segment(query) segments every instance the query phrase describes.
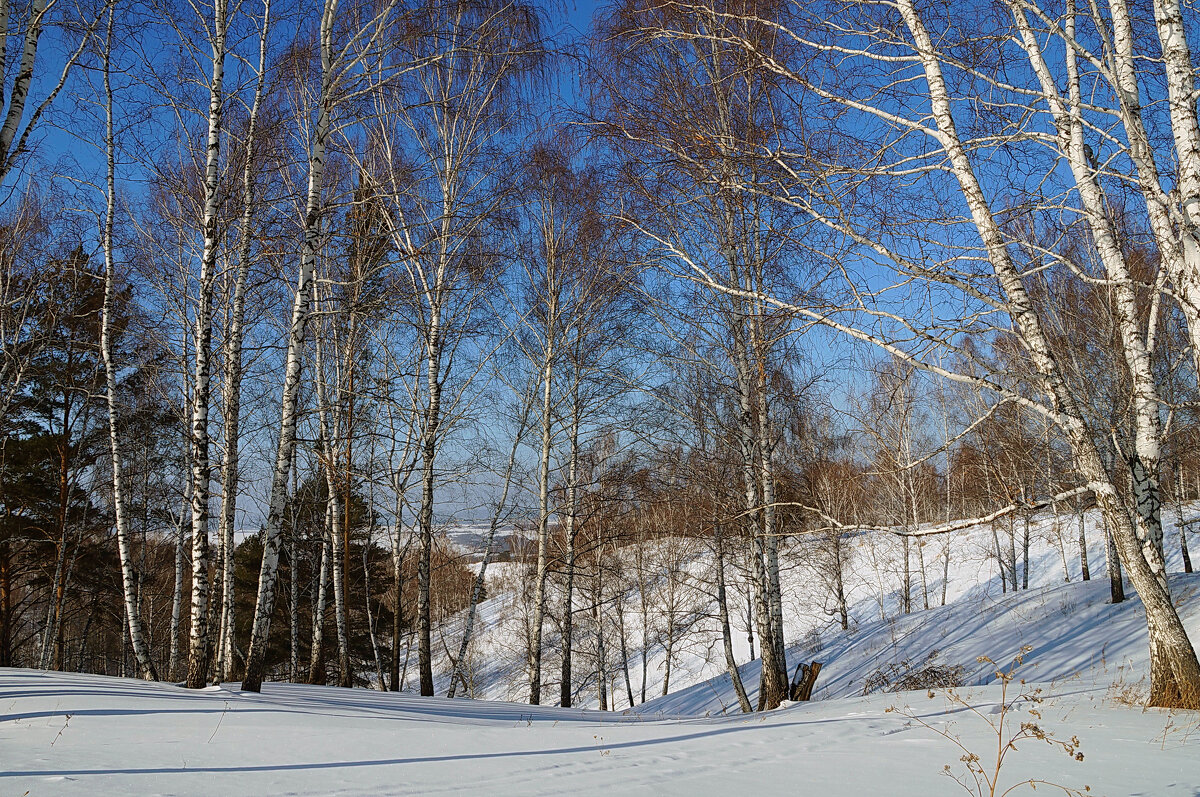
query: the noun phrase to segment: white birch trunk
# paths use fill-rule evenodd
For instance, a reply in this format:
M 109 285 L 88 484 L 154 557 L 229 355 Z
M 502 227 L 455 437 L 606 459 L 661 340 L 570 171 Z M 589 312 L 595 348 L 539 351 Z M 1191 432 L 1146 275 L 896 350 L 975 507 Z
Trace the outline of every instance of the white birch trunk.
M 317 581 L 317 590 L 313 604 L 311 641 L 307 683 L 315 685 L 324 685 L 326 681 L 324 665 L 324 630 L 327 607 L 327 592 L 329 564 L 332 552 L 332 546 L 330 530 L 331 524 L 331 506 L 327 503 L 321 542 L 321 555 Z
M 125 611 L 129 636 L 141 678 L 157 681 L 158 676 L 146 638 L 135 595 L 137 588 L 131 554 L 129 521 L 125 498 L 124 464 L 118 423 L 116 366 L 112 351 L 112 324 L 113 298 L 116 291 L 115 260 L 113 233 L 116 204 L 115 163 L 115 142 L 111 77 L 111 55 L 113 44 L 113 21 L 114 9 L 110 6 L 107 17 L 106 40 L 103 56 L 103 77 L 105 102 L 106 205 L 102 231 L 105 266 L 105 288 L 102 316 L 100 348 L 105 370 L 113 485 L 113 500 Z
M 578 369 L 574 375 L 569 441 L 566 526 L 565 531 L 567 546 L 565 567 L 566 571 L 562 610 L 560 706 L 569 708 L 572 703 L 572 659 L 573 627 L 573 603 L 575 575 L 578 496 L 579 437 L 582 411 L 579 393 L 579 381 L 583 378 Z M 598 673 L 599 680 L 603 684 L 604 675 L 602 666 Z M 581 367 L 577 355 L 576 360 L 577 367 Z
M 435 480 L 435 460 L 439 449 L 438 438 L 441 419 L 442 365 L 442 332 L 440 324 L 441 299 L 437 298 L 432 304 L 430 324 L 426 330 L 427 384 L 427 403 L 424 409 L 421 453 L 422 459 L 422 488 L 418 522 L 420 537 L 420 549 L 418 563 L 418 658 L 421 696 L 434 695 L 431 634 L 431 554 L 433 542 L 433 511 Z
M 536 564 L 532 630 L 529 654 L 530 704 L 537 705 L 541 703 L 542 657 L 542 647 L 548 566 L 549 529 L 551 508 L 549 500 L 550 460 L 552 449 L 552 390 L 554 371 L 555 345 L 555 317 L 554 302 L 552 298 L 547 308 L 547 334 L 542 367 L 541 445 L 539 459 L 539 515 L 537 559 Z
M 331 565 L 334 599 L 335 628 L 338 646 L 339 686 L 350 686 L 352 682 L 349 664 L 344 581 L 344 548 L 338 544 L 337 534 L 343 529 L 343 518 L 348 509 L 342 503 L 335 466 L 337 459 L 334 451 L 335 445 L 332 436 L 337 430 L 331 430 L 328 416 L 330 412 L 324 367 L 322 335 L 317 334 L 315 344 L 314 376 L 319 426 L 319 442 L 327 491 L 327 509 L 329 516 L 326 532 L 331 546 Z M 313 311 L 319 310 L 318 293 L 314 280 L 313 291 Z
M 288 473 L 296 440 L 297 409 L 304 338 L 309 317 L 310 287 L 316 260 L 321 222 L 321 204 L 327 143 L 331 131 L 333 32 L 338 0 L 325 0 L 320 27 L 321 86 L 318 102 L 318 116 L 314 130 L 309 158 L 309 175 L 304 224 L 304 238 L 292 316 L 289 330 L 280 421 L 279 444 L 274 464 L 268 513 L 263 535 L 263 553 L 255 611 L 242 688 L 247 691 L 260 691 L 265 672 L 265 654 L 274 605 L 281 533 L 283 506 L 286 496 Z
M 179 662 L 179 637 L 182 615 L 186 536 L 184 530 L 189 521 L 190 501 L 189 495 L 188 506 L 184 507 L 178 524 L 175 530 L 174 549 L 174 562 L 173 585 L 169 633 L 170 637 L 167 672 L 167 679 L 178 680 Z
M 717 600 L 722 633 L 723 648 L 727 667 L 741 710 L 745 713 L 750 713 L 754 710 L 746 692 L 734 654 L 728 608 L 725 569 L 724 543 L 719 522 L 714 522 L 714 540 L 717 582 Z
M 221 139 L 223 134 L 224 68 L 226 53 L 227 12 L 226 0 L 213 0 L 213 19 L 211 33 L 212 74 L 210 82 L 206 157 L 203 183 L 204 199 L 201 227 L 203 244 L 195 325 L 195 369 L 191 429 L 192 467 L 192 578 L 190 644 L 188 670 L 185 685 L 190 688 L 202 688 L 207 685 L 211 653 L 208 630 L 209 610 L 209 505 L 211 470 L 208 432 L 211 391 L 211 359 L 214 295 L 217 249 L 219 245 L 217 220 Z
M 219 535 L 224 552 L 222 579 L 222 603 L 218 637 L 217 666 L 218 677 L 234 681 L 235 573 L 236 541 L 234 537 L 239 476 L 241 389 L 243 373 L 243 345 L 245 333 L 245 306 L 256 199 L 255 162 L 259 114 L 265 89 L 267 45 L 271 21 L 271 0 L 264 0 L 259 45 L 258 69 L 254 97 L 247 121 L 242 180 L 242 210 L 237 267 L 225 347 L 226 379 L 223 399 L 225 422 L 224 438 L 225 449 L 222 467 L 222 510 L 219 526 Z

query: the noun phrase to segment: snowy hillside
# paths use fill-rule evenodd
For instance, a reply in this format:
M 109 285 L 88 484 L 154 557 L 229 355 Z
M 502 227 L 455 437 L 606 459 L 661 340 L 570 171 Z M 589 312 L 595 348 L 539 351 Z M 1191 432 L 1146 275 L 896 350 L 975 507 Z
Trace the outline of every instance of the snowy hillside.
M 800 661 L 822 660 L 825 668 L 817 683 L 817 698 L 860 695 L 874 670 L 907 660 L 923 660 L 936 649 L 939 664 L 965 666 L 967 683 L 981 682 L 985 668 L 975 662 L 979 656 L 1004 656 L 1029 643 L 1037 648 L 1029 662 L 1039 680 L 1059 680 L 1094 666 L 1108 671 L 1124 663 L 1146 672 L 1145 619 L 1109 607 L 1103 528 L 1095 511 L 1083 517 L 1091 581 L 1082 583 L 1078 515 L 1044 513 L 1030 523 L 1029 591 L 1003 592 L 998 572 L 992 526 L 981 526 L 942 536 L 924 538 L 920 555 L 912 544 L 912 614 L 899 611 L 903 555 L 899 538 L 885 534 L 862 534 L 850 539 L 844 578 L 851 624 L 847 634 L 828 611 L 830 590 L 818 541 L 799 537 L 782 546 L 784 611 L 790 673 Z M 703 540 L 668 540 L 612 553 L 630 560 L 625 571 L 678 571 L 678 576 L 628 581 L 604 596 L 608 707 L 622 709 L 641 707 L 644 682 L 648 708 L 691 713 L 739 712 L 722 652 L 713 581 L 713 556 Z M 521 565 L 504 561 L 488 568 L 488 598 L 481 606 L 467 668 L 472 697 L 523 702 L 529 696 L 524 643 L 529 614 L 528 593 L 522 592 Z M 743 575 L 729 584 L 735 656 L 753 702 L 757 691 L 758 663 L 751 661 Z M 596 671 L 595 617 L 587 608 L 590 596 L 577 594 L 575 628 L 576 673 Z M 445 642 L 434 642 L 437 693 L 447 691 L 451 669 L 446 649 L 457 651 L 462 629 L 460 617 L 437 630 Z M 1169 571 L 1182 571 L 1177 524 L 1181 516 L 1174 506 L 1163 509 Z M 558 695 L 558 632 L 548 626 L 544 694 Z M 595 677 L 576 686 L 575 706 L 598 707 Z M 629 687 L 614 650 L 623 635 L 629 660 Z M 1016 522 L 1018 572 L 1023 575 L 1022 522 Z M 1171 585 L 1177 597 L 1189 598 L 1194 587 L 1185 580 Z M 673 619 L 669 670 L 664 617 Z M 1185 522 L 1200 514 L 1200 506 L 1186 504 L 1181 515 Z M 925 559 L 927 589 L 922 589 L 918 561 Z M 669 696 L 659 699 L 669 671 Z M 926 591 L 931 609 L 921 612 Z M 562 598 L 553 595 L 549 604 L 556 608 Z M 943 574 L 947 607 L 942 608 Z M 1188 627 L 1200 639 L 1200 626 Z
M 759 794 L 948 795 L 962 791 L 942 770 L 965 777 L 961 756 L 977 752 L 990 767 L 1002 717 L 1011 735 L 1027 720 L 1084 755 L 1082 762 L 1044 741 L 1026 740 L 1010 753 L 1001 772 L 1002 789 L 1030 778 L 1104 795 L 1194 795 L 1200 792 L 1200 718 L 1193 713 L 1144 710 L 1147 664 L 1145 621 L 1137 597 L 1111 605 L 1101 537 L 1090 521 L 1087 528 L 1092 581 L 1079 580 L 1077 526 L 1057 525 L 1049 515 L 1033 526 L 1029 590 L 1000 592 L 990 527 L 952 537 L 946 606 L 897 614 L 895 540 L 877 535 L 856 537 L 847 583 L 852 599 L 851 632 L 844 632 L 822 611 L 822 587 L 802 544 L 789 550 L 789 663 L 817 659 L 824 663 L 814 700 L 763 714 L 741 715 L 714 636 L 704 583 L 708 561 L 699 547 L 675 550 L 686 576 L 672 586 L 664 576 L 620 597 L 636 696 L 641 697 L 641 606 L 687 605 L 689 631 L 673 643 L 670 693 L 623 711 L 606 712 L 269 683 L 260 695 L 215 687 L 200 691 L 124 679 L 24 670 L 0 670 L 0 794 L 37 795 L 153 794 L 340 795 L 475 793 L 490 795 L 587 794 L 724 795 L 751 787 Z M 471 670 L 474 691 L 519 700 L 525 688 L 520 661 L 520 564 L 496 565 Z M 862 692 L 927 664 L 959 669 L 958 703 L 946 691 Z M 1003 715 L 996 672 L 979 655 L 1007 664 L 1023 645 L 1033 647 L 1007 697 L 1043 690 L 1044 703 L 1019 700 Z M 1170 586 L 1193 640 L 1200 639 L 1200 575 L 1175 573 Z M 925 544 L 930 602 L 940 604 L 945 539 Z M 661 639 L 646 648 L 648 694 L 658 694 L 667 670 Z M 752 698 L 757 685 L 757 662 L 740 667 Z M 615 674 L 609 688 L 621 709 L 626 690 Z M 735 633 L 743 662 L 749 647 L 743 629 Z M 1178 537 L 1169 527 L 1168 541 L 1178 569 Z
M 271 683 L 259 695 L 215 687 L 200 691 L 125 679 L 23 670 L 0 670 L 0 793 L 20 795 L 351 795 L 473 793 L 498 796 L 567 794 L 726 795 L 750 788 L 765 795 L 949 795 L 962 792 L 941 769 L 964 775 L 960 748 L 938 732 L 945 732 L 989 763 L 997 742 L 1000 688 L 995 684 L 959 691 L 979 715 L 939 693 L 931 698 L 924 691 L 854 696 L 861 673 L 881 656 L 916 657 L 937 645 L 947 661 L 970 662 L 969 681 L 987 680 L 969 653 L 1009 650 L 1020 639 L 1042 647 L 1018 674 L 1046 681 L 1044 703 L 1019 702 L 1006 719 L 1011 733 L 1025 720 L 1066 741 L 1077 735 L 1082 763 L 1041 741 L 1027 741 L 1010 754 L 1000 774 L 1004 787 L 1032 778 L 1105 795 L 1195 795 L 1200 788 L 1200 720 L 1194 714 L 1142 709 L 1127 702 L 1145 670 L 1144 634 L 1137 602 L 1106 606 L 1103 583 L 1073 584 L 1023 592 L 983 605 L 962 602 L 893 624 L 862 630 L 853 638 L 832 639 L 821 652 L 829 677 L 816 700 L 753 716 L 680 716 L 729 701 L 727 682 L 702 683 L 645 706 L 643 712 L 603 712 Z M 1191 632 L 1200 637 L 1200 577 L 1178 575 L 1172 582 Z

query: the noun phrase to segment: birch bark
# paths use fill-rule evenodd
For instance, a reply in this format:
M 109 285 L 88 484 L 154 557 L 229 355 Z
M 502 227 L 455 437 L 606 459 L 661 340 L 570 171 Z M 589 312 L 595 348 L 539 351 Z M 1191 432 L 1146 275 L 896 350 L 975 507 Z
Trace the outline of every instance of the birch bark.
M 245 305 L 256 211 L 256 180 L 258 121 L 264 95 L 267 66 L 267 43 L 271 28 L 271 0 L 264 0 L 261 20 L 258 67 L 254 95 L 247 122 L 242 179 L 242 211 L 239 227 L 240 233 L 236 272 L 225 344 L 226 374 L 223 395 L 224 435 L 225 450 L 221 470 L 222 509 L 218 531 L 223 550 L 222 597 L 217 650 L 217 677 L 227 680 L 235 680 L 234 628 L 235 624 L 235 536 L 237 498 L 239 486 L 239 448 L 241 441 L 241 391 L 244 368 L 242 351 L 245 335 Z
M 263 534 L 263 552 L 256 603 L 242 687 L 245 691 L 260 692 L 265 673 L 265 651 L 274 607 L 284 504 L 287 488 L 288 472 L 296 442 L 297 413 L 304 339 L 309 318 L 311 285 L 319 245 L 326 152 L 332 127 L 333 93 L 333 30 L 339 0 L 325 0 L 320 23 L 319 46 L 321 64 L 317 116 L 310 146 L 308 169 L 309 173 L 300 264 L 288 338 L 281 411 L 279 441 L 273 470 L 268 512 Z
M 106 14 L 105 43 L 103 51 L 103 85 L 105 109 L 105 147 L 106 169 L 105 196 L 106 204 L 101 229 L 105 264 L 105 286 L 100 345 L 105 371 L 113 486 L 113 500 L 127 629 L 140 675 L 147 680 L 157 680 L 158 676 L 147 641 L 136 599 L 137 585 L 132 563 L 122 448 L 118 423 L 116 365 L 112 350 L 112 323 L 113 301 L 116 288 L 114 232 L 116 205 L 116 179 L 115 175 L 116 145 L 114 123 L 114 94 L 111 81 L 113 41 L 114 8 L 110 6 Z
M 224 74 L 228 25 L 226 0 L 213 0 L 213 17 L 210 30 L 211 60 L 206 154 L 203 182 L 203 204 L 201 231 L 203 237 L 195 325 L 195 367 L 192 411 L 191 415 L 192 577 L 190 644 L 186 687 L 201 688 L 207 685 L 211 653 L 209 641 L 209 504 L 211 473 L 209 449 L 209 428 L 214 291 L 219 240 L 218 211 L 224 102 Z

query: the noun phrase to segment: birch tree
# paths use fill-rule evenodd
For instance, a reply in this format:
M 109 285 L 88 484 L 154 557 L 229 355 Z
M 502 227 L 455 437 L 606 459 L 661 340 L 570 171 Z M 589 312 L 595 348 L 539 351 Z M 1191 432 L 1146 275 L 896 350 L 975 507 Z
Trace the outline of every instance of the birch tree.
M 1091 81 L 1085 91 L 1079 66 L 1100 70 L 1076 45 L 1080 13 L 1069 3 L 1065 13 L 1050 15 L 1024 4 L 1007 4 L 1013 22 L 994 26 L 980 16 L 956 30 L 981 30 L 1002 51 L 1009 50 L 1024 60 L 967 60 L 941 18 L 907 0 L 890 4 L 861 3 L 843 8 L 787 6 L 787 13 L 763 19 L 754 8 L 721 13 L 702 3 L 689 10 L 723 22 L 717 31 L 658 30 L 656 37 L 733 41 L 756 57 L 759 67 L 784 78 L 800 97 L 839 116 L 830 134 L 851 121 L 872 132 L 865 145 L 825 158 L 796 137 L 774 153 L 754 146 L 741 148 L 785 168 L 789 176 L 768 187 L 743 184 L 741 190 L 768 193 L 853 243 L 871 265 L 928 286 L 929 297 L 956 296 L 966 314 L 929 326 L 916 319 L 911 304 L 886 302 L 886 291 L 872 290 L 868 301 L 857 278 L 848 279 L 854 301 L 825 313 L 784 301 L 790 311 L 871 343 L 927 371 L 979 387 L 1041 415 L 1061 430 L 1082 483 L 1094 494 L 1129 575 L 1146 606 L 1151 655 L 1151 705 L 1200 706 L 1200 664 L 1169 597 L 1163 568 L 1157 514 L 1157 463 L 1161 429 L 1149 355 L 1154 326 L 1141 327 L 1131 270 L 1112 228 L 1100 158 L 1086 136 L 1102 135 L 1105 147 L 1114 144 L 1093 121 Z M 1089 422 L 1078 387 L 1069 380 L 1028 284 L 1030 274 L 1013 248 L 1013 206 L 1024 202 L 1017 215 L 1050 208 L 1071 214 L 1088 230 L 1097 269 L 1078 278 L 1105 280 L 1120 304 L 1120 348 L 1113 366 L 1128 374 L 1134 417 L 1132 457 L 1106 466 L 1107 435 Z M 1018 342 L 1037 389 L 1029 393 L 964 350 L 961 334 L 994 328 Z M 749 18 L 768 26 L 797 46 L 794 56 L 782 60 L 734 30 Z M 990 171 L 992 165 L 1020 155 L 1043 167 L 1041 192 Z M 908 184 L 949 189 L 903 209 L 868 206 Z M 978 102 L 1021 131 L 992 135 L 980 116 L 970 106 Z M 922 355 L 935 349 L 964 356 L 980 370 L 951 369 Z M 746 290 L 718 279 L 703 263 L 691 260 L 694 275 L 737 296 Z M 1069 45 L 1058 52 L 1043 47 L 1048 29 L 1061 30 Z M 1056 159 L 1044 160 L 1026 142 L 1051 148 L 1070 170 L 1059 173 Z M 1131 499 L 1122 494 L 1118 463 L 1135 485 Z M 1171 255 L 1161 234 L 1156 239 L 1169 277 Z M 1121 42 L 1121 9 L 1114 4 L 1115 50 Z M 1033 271 L 1062 260 L 1047 249 Z M 1121 150 L 1136 162 L 1141 145 L 1135 140 Z M 1120 88 L 1118 113 L 1137 97 Z M 1149 181 L 1138 184 L 1150 203 L 1158 189 Z M 1132 113 L 1118 119 L 1128 132 L 1139 124 Z M 1170 14 L 1159 14 L 1158 30 L 1170 31 Z M 907 236 L 931 232 L 920 247 Z M 998 91 L 984 100 L 977 85 Z M 941 332 L 948 324 L 960 337 Z M 933 234 L 930 221 L 946 231 Z M 1063 60 L 1050 66 L 1051 52 Z
M 118 552 L 121 569 L 125 614 L 129 635 L 140 675 L 147 680 L 158 680 L 158 674 L 152 659 L 136 597 L 136 588 L 130 544 L 130 526 L 126 503 L 123 454 L 117 419 L 117 368 L 112 349 L 112 318 L 116 276 L 116 249 L 114 241 L 114 228 L 117 202 L 115 125 L 114 120 L 114 92 L 112 82 L 113 37 L 115 8 L 108 6 L 105 22 L 105 38 L 102 50 L 103 80 L 105 176 L 104 189 L 105 207 L 101 220 L 101 234 L 105 265 L 105 286 L 100 345 L 105 373 L 113 486 L 113 504 L 116 523 Z
M 230 680 L 234 678 L 235 575 L 234 558 L 236 543 L 234 536 L 239 485 L 239 447 L 241 443 L 242 385 L 244 369 L 243 348 L 246 331 L 246 302 L 256 224 L 259 220 L 256 170 L 259 163 L 259 118 L 266 88 L 268 43 L 271 27 L 271 1 L 263 0 L 259 35 L 257 73 L 245 128 L 242 150 L 241 201 L 242 209 L 238 227 L 239 235 L 234 279 L 224 343 L 225 376 L 222 393 L 224 451 L 221 467 L 221 513 L 218 529 L 218 537 L 221 550 L 221 610 L 217 634 L 216 669 L 218 677 Z
M 433 695 L 430 586 L 437 465 L 449 428 L 446 422 L 462 393 L 446 394 L 447 381 L 456 373 L 455 362 L 483 287 L 495 272 L 496 258 L 490 250 L 490 227 L 507 195 L 500 157 L 506 135 L 517 121 L 512 107 L 522 80 L 538 61 L 540 49 L 536 12 L 518 2 L 465 2 L 434 0 L 422 7 L 423 25 L 407 29 L 393 58 L 414 66 L 393 79 L 384 79 L 392 62 L 379 62 L 379 88 L 374 94 L 367 171 L 375 177 L 375 188 L 386 209 L 387 229 L 399 262 L 421 344 L 423 380 L 420 392 L 420 495 L 416 526 L 419 537 L 417 628 L 421 695 Z
M 203 194 L 202 215 L 199 226 L 203 240 L 200 258 L 199 284 L 195 320 L 195 365 L 191 422 L 191 450 L 192 579 L 190 641 L 186 685 L 190 688 L 203 688 L 207 683 L 211 654 L 209 642 L 209 506 L 211 471 L 209 436 L 214 289 L 216 278 L 218 249 L 221 243 L 218 214 L 222 141 L 224 133 L 226 42 L 230 24 L 227 0 L 213 0 L 211 21 L 205 18 L 203 23 L 211 48 L 211 74 L 208 84 L 207 132 L 203 174 Z
M 777 86 L 767 73 L 748 69 L 743 50 L 703 36 L 718 17 L 703 12 L 683 19 L 671 4 L 649 5 L 626 3 L 619 7 L 605 26 L 606 45 L 592 69 L 598 88 L 597 114 L 608 137 L 633 161 L 622 176 L 630 180 L 637 203 L 621 214 L 621 220 L 646 239 L 657 261 L 672 273 L 679 273 L 679 263 L 702 262 L 739 290 L 713 294 L 718 335 L 732 369 L 729 388 L 736 401 L 737 438 L 741 453 L 744 522 L 750 529 L 755 587 L 753 593 L 764 664 L 759 708 L 773 708 L 786 697 L 787 684 L 778 560 L 779 522 L 775 499 L 776 450 L 781 434 L 772 404 L 772 380 L 780 369 L 779 342 L 787 322 L 757 295 L 779 283 L 781 257 L 797 235 L 781 213 L 738 186 L 759 181 L 772 164 L 742 157 L 738 142 L 770 146 L 775 139 Z M 739 31 L 770 51 L 774 43 L 769 27 L 749 25 Z M 678 24 L 694 35 L 653 38 L 644 32 Z
M 78 65 L 94 43 L 94 37 L 112 4 L 108 1 L 95 10 L 95 19 L 81 23 L 68 15 L 67 4 L 56 0 L 33 0 L 26 4 L 0 0 L 0 121 L 0 186 L 30 151 L 30 138 L 45 122 L 46 114 Z M 54 27 L 56 36 L 64 36 L 70 47 L 60 69 L 51 68 L 38 57 L 43 35 Z M 44 90 L 40 99 L 34 96 Z
M 289 473 L 296 441 L 297 413 L 304 341 L 309 319 L 313 273 L 319 252 L 324 207 L 325 168 L 340 104 L 361 96 L 361 67 L 381 44 L 397 0 L 392 0 L 345 35 L 345 40 L 335 44 L 335 24 L 338 19 L 338 0 L 324 0 L 316 42 L 317 68 L 315 94 L 309 107 L 313 115 L 307 162 L 308 171 L 297 282 L 288 333 L 283 379 L 278 446 L 272 472 L 269 504 L 263 532 L 264 545 L 256 602 L 242 688 L 248 691 L 259 691 L 265 675 L 265 651 L 274 606 L 283 514 Z
M 565 587 L 563 592 L 561 705 L 570 706 L 572 618 L 579 488 L 578 473 L 581 428 L 586 415 L 599 408 L 587 383 L 612 347 L 623 311 L 621 295 L 628 290 L 630 278 L 618 265 L 619 249 L 604 218 L 600 202 L 603 187 L 595 170 L 576 170 L 571 166 L 572 148 L 566 139 L 537 145 L 531 150 L 527 189 L 531 231 L 521 277 L 528 304 L 523 330 L 518 332 L 526 355 L 540 375 L 540 444 L 538 456 L 538 541 L 530 654 L 530 703 L 541 701 L 543 629 L 546 613 L 551 521 L 558 514 L 565 537 Z M 556 425 L 565 433 L 565 488 L 557 491 L 563 499 L 551 502 L 552 460 L 559 450 Z

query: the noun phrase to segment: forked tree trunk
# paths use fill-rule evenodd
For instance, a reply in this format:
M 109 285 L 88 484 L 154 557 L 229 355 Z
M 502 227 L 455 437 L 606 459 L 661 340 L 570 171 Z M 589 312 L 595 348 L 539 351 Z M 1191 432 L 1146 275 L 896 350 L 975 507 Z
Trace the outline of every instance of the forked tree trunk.
M 265 673 L 265 657 L 275 600 L 283 512 L 287 489 L 288 474 L 296 441 L 297 415 L 303 347 L 308 320 L 312 277 L 320 241 L 321 204 L 327 143 L 331 131 L 333 30 L 338 0 L 325 0 L 319 34 L 321 88 L 318 97 L 318 117 L 314 128 L 309 159 L 309 176 L 304 223 L 304 240 L 289 332 L 285 365 L 278 448 L 273 469 L 269 505 L 263 536 L 263 557 L 260 569 L 258 591 L 242 688 L 246 691 L 259 692 Z
M 326 680 L 324 664 L 324 629 L 327 604 L 327 590 L 329 563 L 332 547 L 328 532 L 329 520 L 329 507 L 326 512 L 325 532 L 322 537 L 321 556 L 313 613 L 309 663 L 307 680 L 309 684 L 323 685 Z
M 226 372 L 223 401 L 225 451 L 222 466 L 222 509 L 218 532 L 223 550 L 222 600 L 217 647 L 217 676 L 226 680 L 235 680 L 234 630 L 236 618 L 235 571 L 236 540 L 234 535 L 239 484 L 239 462 L 241 395 L 243 372 L 243 344 L 245 333 L 245 302 L 251 258 L 252 229 L 256 199 L 255 169 L 256 165 L 257 124 L 265 87 L 267 44 L 270 28 L 271 0 L 263 0 L 263 14 L 259 45 L 259 62 L 254 97 L 247 122 L 242 181 L 242 211 L 236 276 L 231 304 L 229 327 L 225 344 Z M 295 546 L 291 550 L 291 590 L 295 591 Z M 293 595 L 291 617 L 295 619 L 295 599 Z M 290 668 L 291 681 L 295 678 L 296 666 Z M 292 661 L 298 661 L 294 644 Z

